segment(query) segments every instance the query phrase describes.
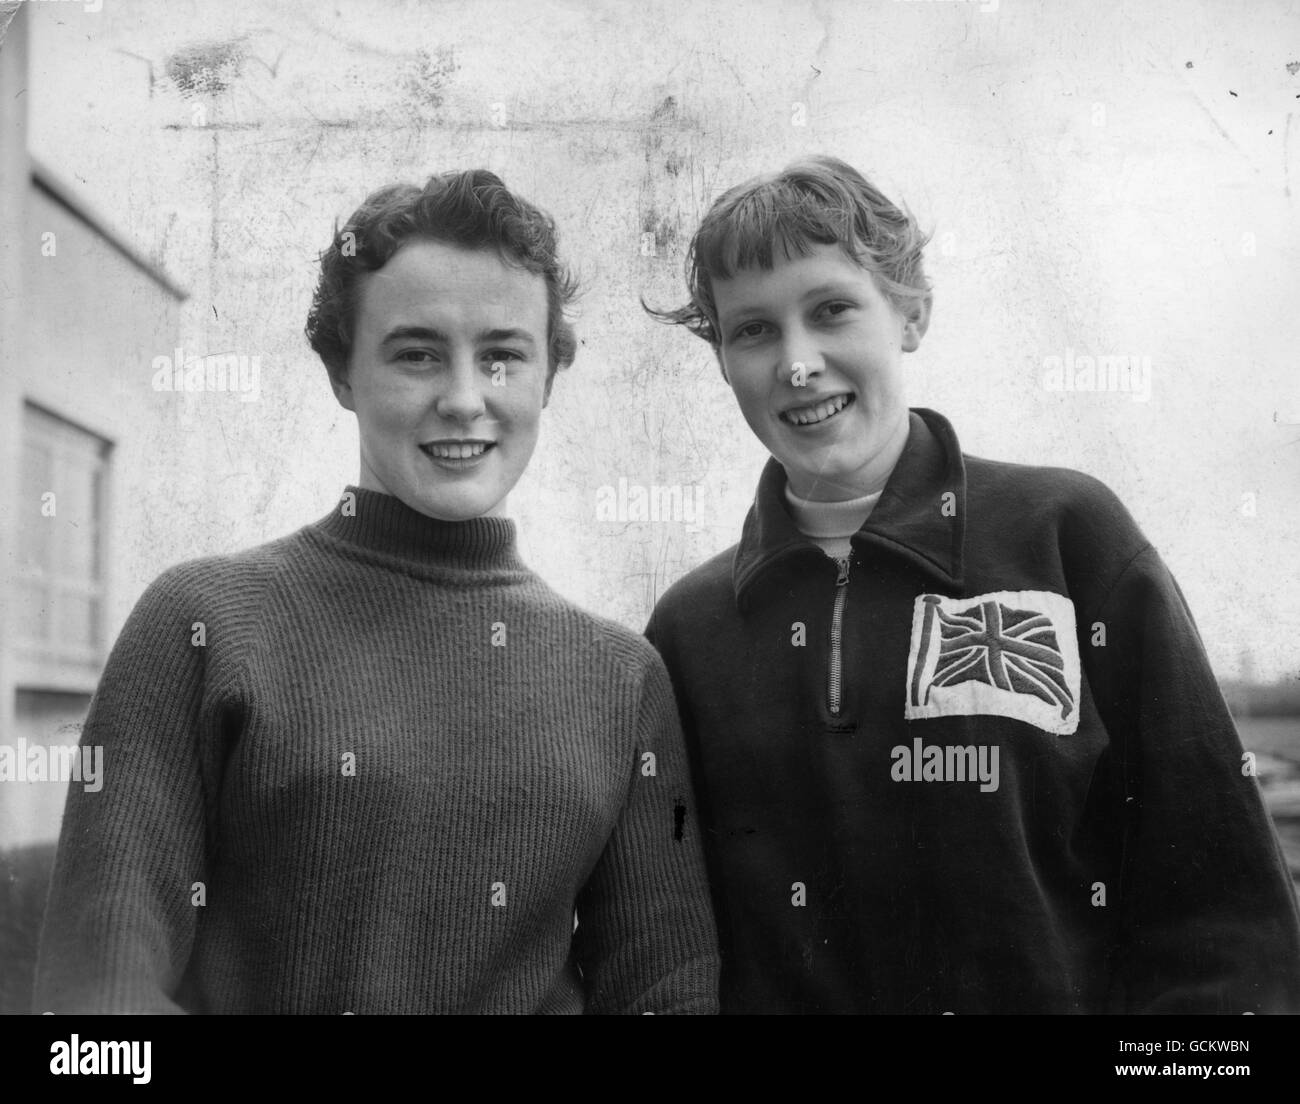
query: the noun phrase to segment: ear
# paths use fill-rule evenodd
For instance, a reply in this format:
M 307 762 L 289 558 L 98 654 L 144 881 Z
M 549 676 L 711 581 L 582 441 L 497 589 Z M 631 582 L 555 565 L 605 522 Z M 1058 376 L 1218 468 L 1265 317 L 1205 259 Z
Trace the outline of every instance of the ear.
M 356 412 L 355 400 L 351 386 L 346 377 L 337 375 L 331 370 L 329 374 L 331 386 L 337 400 L 342 407 L 354 413 Z
M 904 352 L 912 352 L 918 349 L 922 339 L 927 331 L 931 316 L 932 296 L 927 295 L 922 299 L 913 301 L 903 315 L 902 348 Z
M 551 370 L 547 376 L 544 386 L 542 401 L 542 407 L 544 408 L 548 405 L 556 372 L 555 370 Z

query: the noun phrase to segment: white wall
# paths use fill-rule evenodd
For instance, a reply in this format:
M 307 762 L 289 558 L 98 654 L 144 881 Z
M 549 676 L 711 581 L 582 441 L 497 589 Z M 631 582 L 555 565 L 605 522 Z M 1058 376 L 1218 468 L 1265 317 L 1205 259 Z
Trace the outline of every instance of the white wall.
M 702 343 L 649 322 L 636 299 L 679 300 L 681 255 L 698 216 L 724 187 L 808 151 L 831 151 L 859 165 L 937 232 L 929 263 L 937 288 L 935 323 L 914 363 L 914 402 L 947 412 L 972 453 L 1082 468 L 1118 491 L 1179 575 L 1219 671 L 1232 675 L 1246 650 L 1266 679 L 1297 668 L 1300 424 L 1295 349 L 1300 346 L 1296 277 L 1300 239 L 1290 176 L 1298 158 L 1293 4 L 957 2 L 485 2 L 191 3 L 138 0 L 92 13 L 68 4 L 33 9 L 32 138 L 35 151 L 77 179 L 195 293 L 182 320 L 185 351 L 261 356 L 261 399 L 204 401 L 185 430 L 158 408 L 150 440 L 179 467 L 157 465 L 130 490 L 149 526 L 120 552 L 119 570 L 138 579 L 163 561 L 260 542 L 322 515 L 356 470 L 356 435 L 301 336 L 319 251 L 340 219 L 375 185 L 482 163 L 557 216 L 568 251 L 587 281 L 578 362 L 558 384 L 534 465 L 512 502 L 533 564 L 569 596 L 640 627 L 656 593 L 688 567 L 734 541 L 762 459 Z M 1042 387 L 1043 360 L 1069 351 L 1151 357 L 1152 396 L 1053 394 Z M 701 485 L 708 508 L 701 525 L 600 523 L 595 495 L 619 480 Z M 657 234 L 657 256 L 640 254 L 645 231 Z
M 176 345 L 180 305 L 174 297 L 90 228 L 40 190 L 33 188 L 29 197 L 30 245 L 25 255 L 25 356 L 21 395 L 113 443 L 109 486 L 106 630 L 112 641 L 143 586 L 170 563 L 183 497 L 172 494 L 173 484 L 203 471 L 203 460 L 187 447 L 175 396 L 152 391 L 150 365 L 156 350 Z M 42 255 L 40 235 L 54 233 L 55 256 Z M 158 549 L 160 521 L 168 534 L 168 549 Z M 154 507 L 161 501 L 168 503 L 168 518 L 160 520 Z
M 103 536 L 107 543 L 103 632 L 111 644 L 144 585 L 173 559 L 171 545 L 162 548 L 156 534 L 160 523 L 173 540 L 185 500 L 168 492 L 169 484 L 199 476 L 204 459 L 185 447 L 174 398 L 151 390 L 148 370 L 153 349 L 176 343 L 179 305 L 173 296 L 71 213 L 34 187 L 26 195 L 28 224 L 21 236 L 22 295 L 9 338 L 15 350 L 2 418 L 5 437 L 16 446 L 22 436 L 23 402 L 33 402 L 112 443 Z M 77 743 L 76 725 L 94 687 L 99 671 L 32 661 L 15 638 L 11 619 L 0 625 L 0 648 L 6 656 L 0 690 L 6 704 L 2 741 L 18 747 L 17 739 L 69 745 Z M 51 782 L 0 785 L 0 849 L 56 838 L 62 811 L 64 787 Z M 21 502 L 15 511 L 21 524 L 93 525 L 95 518 L 68 516 L 73 497 L 54 486 L 59 512 L 53 520 L 39 516 L 39 503 Z M 14 712 L 14 693 L 19 684 L 33 690 L 62 692 L 61 696 Z M 20 464 L 12 461 L 0 474 L 8 502 L 19 498 Z M 167 517 L 158 517 L 157 502 L 168 502 Z

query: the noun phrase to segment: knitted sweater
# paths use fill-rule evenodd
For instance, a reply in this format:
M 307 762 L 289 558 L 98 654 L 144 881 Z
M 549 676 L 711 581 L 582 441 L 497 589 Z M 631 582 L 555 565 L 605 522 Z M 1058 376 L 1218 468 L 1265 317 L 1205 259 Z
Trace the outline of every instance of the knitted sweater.
M 993 462 L 963 455 L 949 422 L 931 411 L 913 411 L 907 445 L 873 513 L 852 539 L 852 556 L 837 566 L 799 532 L 784 503 L 785 471 L 770 461 L 739 544 L 679 580 L 660 600 L 648 631 L 667 660 L 696 764 L 723 956 L 721 1011 L 930 1013 L 1300 1011 L 1300 933 L 1293 890 L 1258 789 L 1180 590 L 1156 551 L 1109 489 L 1079 472 Z
M 383 494 L 350 488 L 338 510 L 288 537 L 246 552 L 187 563 L 165 572 L 140 599 L 112 652 L 83 730 L 82 745 L 103 746 L 103 790 L 70 789 L 37 966 L 35 1011 L 411 1013 L 422 1012 L 716 1012 L 716 943 L 676 709 L 663 664 L 645 640 L 560 598 L 519 560 L 513 521 L 491 517 L 456 523 L 436 521 Z

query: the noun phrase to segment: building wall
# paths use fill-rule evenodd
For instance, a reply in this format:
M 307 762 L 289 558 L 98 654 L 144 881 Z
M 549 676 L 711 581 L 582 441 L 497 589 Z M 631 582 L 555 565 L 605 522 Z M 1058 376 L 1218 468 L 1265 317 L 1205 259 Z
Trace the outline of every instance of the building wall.
M 23 283 L 21 325 L 14 337 L 16 354 L 3 412 L 3 435 L 9 443 L 23 439 L 25 405 L 31 404 L 108 443 L 107 477 L 100 515 L 75 516 L 87 504 L 76 501 L 69 488 L 54 487 L 56 516 L 47 517 L 21 484 L 21 460 L 3 467 L 4 498 L 19 501 L 20 525 L 102 527 L 104 600 L 99 613 L 100 662 L 144 585 L 166 565 L 150 543 L 149 495 L 165 487 L 169 480 L 189 478 L 200 458 L 188 453 L 175 432 L 181 417 L 174 396 L 151 389 L 153 358 L 177 343 L 179 304 L 176 297 L 43 189 L 31 184 L 26 197 L 28 220 L 19 254 Z M 9 731 L 28 740 L 49 739 L 62 729 L 61 742 L 75 743 L 75 727 L 95 686 L 100 664 L 67 665 L 44 660 L 21 647 L 12 617 L 0 626 L 0 643 L 7 653 L 5 699 L 15 711 Z M 0 847 L 56 838 L 62 805 L 62 788 L 49 783 L 23 786 L 0 786 Z
M 73 744 L 108 648 L 144 585 L 166 564 L 150 542 L 150 493 L 165 490 L 168 480 L 190 480 L 201 458 L 187 452 L 176 428 L 184 420 L 174 397 L 151 388 L 153 358 L 177 345 L 180 302 L 176 292 L 86 220 L 88 208 L 73 210 L 49 188 L 33 181 L 26 143 L 27 64 L 26 11 L 10 22 L 0 53 L 0 270 L 0 381 L 0 561 L 5 564 L 6 616 L 0 619 L 0 745 Z M 103 601 L 99 604 L 96 652 L 75 663 L 55 661 L 29 647 L 22 620 L 33 611 L 19 601 L 23 532 L 41 525 L 52 528 L 55 542 L 79 538 L 98 527 L 102 544 Z M 69 434 L 107 441 L 107 475 L 98 512 L 66 486 L 41 487 L 54 495 L 52 517 L 24 483 L 23 442 L 31 404 L 54 416 Z M 0 852 L 56 840 L 66 787 L 53 781 L 0 783 Z
M 5 610 L 9 608 L 8 582 L 17 554 L 18 503 L 14 494 L 21 458 L 21 433 L 18 419 L 21 408 L 21 377 L 26 363 L 20 341 L 26 302 L 23 294 L 26 244 L 24 232 L 30 170 L 27 142 L 27 11 L 21 7 L 11 18 L 0 41 L 0 479 L 7 482 L 0 496 L 0 563 L 5 591 Z M 0 738 L 13 732 L 15 707 L 11 649 L 5 643 L 6 617 L 0 617 Z M 3 807 L 0 803 L 0 840 L 6 835 Z

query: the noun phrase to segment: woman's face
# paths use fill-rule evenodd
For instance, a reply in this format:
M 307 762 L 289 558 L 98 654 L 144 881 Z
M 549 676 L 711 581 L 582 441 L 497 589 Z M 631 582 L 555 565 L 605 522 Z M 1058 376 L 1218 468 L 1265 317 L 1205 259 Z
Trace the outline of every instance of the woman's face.
M 361 278 L 347 379 L 333 383 L 340 403 L 356 414 L 360 433 L 360 487 L 387 493 L 427 516 L 454 521 L 504 512 L 506 497 L 522 474 L 537 442 L 540 414 L 547 397 L 547 291 L 544 276 L 506 262 L 494 249 L 470 249 L 426 239 L 406 242 L 382 268 Z
M 929 304 L 921 302 L 907 318 L 883 295 L 871 273 L 848 257 L 838 245 L 816 244 L 801 256 L 778 256 L 770 269 L 750 268 L 713 282 L 720 334 L 719 354 L 725 375 L 751 428 L 786 470 L 792 492 L 807 499 L 844 500 L 882 489 L 905 443 L 909 423 L 902 354 L 917 349 L 928 324 Z

